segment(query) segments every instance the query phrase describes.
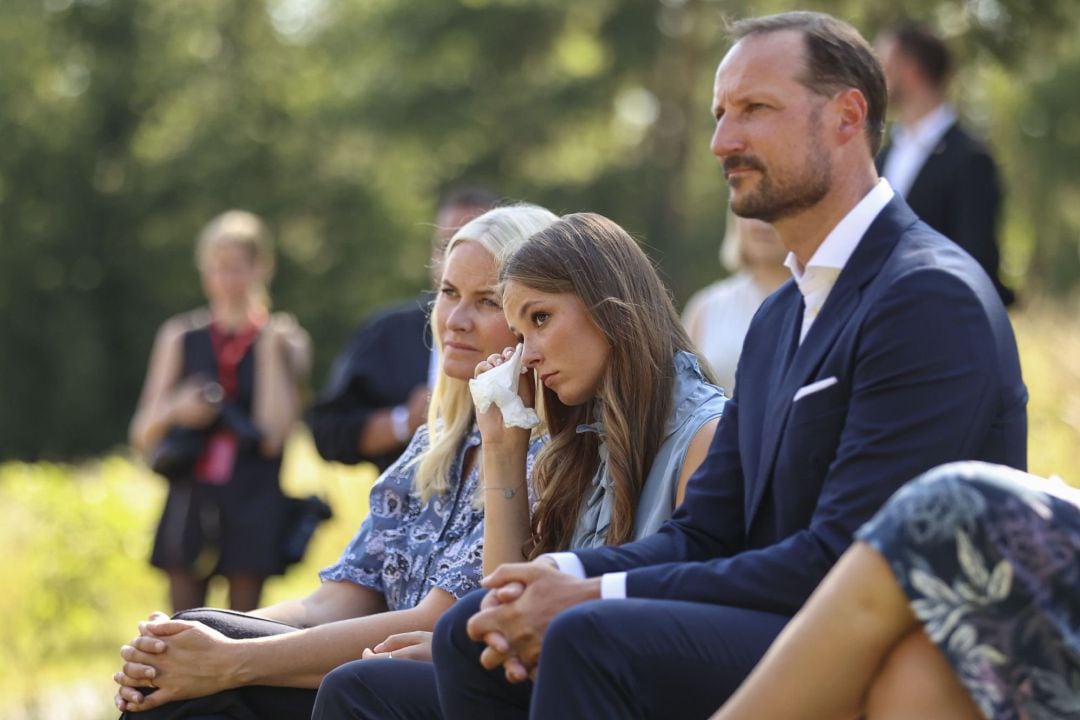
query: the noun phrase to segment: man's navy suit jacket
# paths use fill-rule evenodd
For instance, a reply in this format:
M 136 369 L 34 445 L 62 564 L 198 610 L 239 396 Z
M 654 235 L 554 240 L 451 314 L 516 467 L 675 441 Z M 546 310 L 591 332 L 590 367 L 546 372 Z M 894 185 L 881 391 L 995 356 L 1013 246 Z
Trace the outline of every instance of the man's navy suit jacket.
M 1012 327 L 990 279 L 969 255 L 918 219 L 897 195 L 876 218 L 856 248 L 801 345 L 797 344 L 803 313 L 802 296 L 791 280 L 767 299 L 751 323 L 738 366 L 735 397 L 727 405 L 706 459 L 689 482 L 684 503 L 656 535 L 629 544 L 578 552 L 588 576 L 627 570 L 627 595 L 720 604 L 790 615 L 795 613 L 852 541 L 854 533 L 902 484 L 928 469 L 951 460 L 974 459 L 1026 468 L 1026 399 Z M 836 383 L 793 401 L 799 388 L 832 378 Z
M 955 122 L 945 133 L 918 172 L 906 196 L 906 202 L 922 220 L 968 251 L 991 277 L 1004 303 L 1011 304 L 1015 298 L 1014 293 L 1000 281 L 1000 254 L 997 229 L 1002 201 L 1002 192 L 995 163 L 986 145 L 965 130 Z M 879 172 L 883 169 L 892 148 L 889 142 L 875 159 Z

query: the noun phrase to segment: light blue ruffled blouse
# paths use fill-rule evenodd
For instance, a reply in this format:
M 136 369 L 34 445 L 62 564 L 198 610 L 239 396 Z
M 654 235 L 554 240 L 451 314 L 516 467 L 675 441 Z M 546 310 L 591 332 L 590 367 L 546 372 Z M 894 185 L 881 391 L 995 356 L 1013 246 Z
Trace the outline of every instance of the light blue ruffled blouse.
M 674 511 L 679 477 L 688 446 L 703 425 L 721 415 L 726 399 L 722 389 L 709 383 L 702 374 L 697 356 L 685 351 L 678 351 L 674 357 L 675 373 L 672 410 L 666 424 L 666 433 L 650 468 L 635 511 L 633 540 L 654 534 Z M 598 432 L 600 439 L 599 450 L 600 462 L 592 483 L 591 492 L 582 509 L 569 550 L 603 546 L 611 521 L 614 498 L 612 490 L 613 480 L 607 470 L 608 451 L 602 424 L 598 423 L 578 426 L 577 432 Z

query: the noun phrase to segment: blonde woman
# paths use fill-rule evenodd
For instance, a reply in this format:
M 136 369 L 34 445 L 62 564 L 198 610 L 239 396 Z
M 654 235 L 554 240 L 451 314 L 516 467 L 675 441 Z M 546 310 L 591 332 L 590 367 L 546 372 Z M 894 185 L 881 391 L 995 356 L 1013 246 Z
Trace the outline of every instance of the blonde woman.
M 478 417 L 485 449 L 483 469 L 486 515 L 484 525 L 484 574 L 502 565 L 561 551 L 619 544 L 653 534 L 681 502 L 687 481 L 705 458 L 725 402 L 723 392 L 711 382 L 711 374 L 700 366 L 666 289 L 644 252 L 620 226 L 599 214 L 571 214 L 532 237 L 508 260 L 502 272 L 504 313 L 523 346 L 521 358 L 528 372 L 518 387 L 526 404 L 533 404 L 532 379 L 539 383 L 541 398 L 537 406 L 552 438 L 537 457 L 531 477 L 537 504 L 529 502 L 529 435 L 521 429 L 504 427 L 498 408 Z M 470 641 L 469 655 L 460 655 L 446 642 L 476 611 L 486 591 L 476 591 L 445 615 L 434 635 L 434 664 L 410 662 L 408 652 L 429 642 L 421 633 L 392 637 L 374 650 L 390 661 L 349 663 L 328 676 L 320 689 L 313 719 L 440 717 L 439 706 L 457 708 L 491 699 L 490 705 L 457 713 L 461 717 L 502 717 L 507 703 L 527 708 L 528 687 L 507 684 L 500 673 L 486 671 L 476 660 L 480 650 Z M 509 347 L 477 366 L 479 375 L 506 361 L 514 350 Z M 523 666 L 506 669 L 515 680 L 527 679 Z
M 721 262 L 730 275 L 694 293 L 687 302 L 683 315 L 683 322 L 691 339 L 699 349 L 702 359 L 712 367 L 720 384 L 730 396 L 734 392 L 736 367 L 751 320 L 766 297 L 792 276 L 784 263 L 788 251 L 771 225 L 760 220 L 738 217 L 728 210 L 727 228 L 720 250 Z
M 157 532 L 151 562 L 168 574 L 174 611 L 204 605 L 208 579 L 219 574 L 228 579 L 231 608 L 243 611 L 257 607 L 265 577 L 283 572 L 285 563 L 278 549 L 289 509 L 278 483 L 283 445 L 300 412 L 300 386 L 306 381 L 310 353 L 306 333 L 287 315 L 270 316 L 267 286 L 273 267 L 272 247 L 263 222 L 251 213 L 235 210 L 220 215 L 206 226 L 197 242 L 197 263 L 208 307 L 168 320 L 158 332 L 146 380 L 130 430 L 130 443 L 170 480 L 169 494 Z
M 278 604 L 243 616 L 197 611 L 190 620 L 169 620 L 162 615 L 140 628 L 141 635 L 121 651 L 126 664 L 114 679 L 122 686 L 116 699 L 119 709 L 135 712 L 157 708 L 151 718 L 228 715 L 245 712 L 261 718 L 308 718 L 322 675 L 394 633 L 431 630 L 439 616 L 461 596 L 478 586 L 481 574 L 483 508 L 479 482 L 482 447 L 467 383 L 479 362 L 513 342 L 495 290 L 503 260 L 528 237 L 558 219 L 551 212 L 529 204 L 493 209 L 462 227 L 448 243 L 432 323 L 441 365 L 432 396 L 427 424 L 419 429 L 403 455 L 384 473 L 371 491 L 371 513 L 338 563 L 320 573 L 324 583 L 307 598 Z M 539 450 L 541 440 L 535 436 L 529 442 L 529 458 Z

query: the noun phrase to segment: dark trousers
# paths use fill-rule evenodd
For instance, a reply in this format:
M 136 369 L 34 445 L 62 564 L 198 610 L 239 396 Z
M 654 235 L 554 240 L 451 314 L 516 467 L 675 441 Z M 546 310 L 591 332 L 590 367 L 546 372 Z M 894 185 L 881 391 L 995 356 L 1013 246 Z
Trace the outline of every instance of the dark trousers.
M 121 720 L 305 720 L 310 717 L 316 693 L 313 689 L 260 686 L 245 686 L 204 697 L 168 703 L 152 710 L 122 714 Z M 202 608 L 176 613 L 175 619 L 199 621 L 229 637 L 239 639 L 269 636 L 293 631 L 298 629 L 286 624 L 225 610 Z
M 431 663 L 400 659 L 355 660 L 337 668 L 325 676 L 319 689 L 311 720 L 438 720 L 441 716 L 436 689 L 434 668 Z
M 484 646 L 467 638 L 466 624 L 484 595 L 480 590 L 459 601 L 441 618 L 436 629 L 433 648 L 440 701 L 446 720 L 476 720 L 490 718 L 533 718 L 537 720 L 576 718 L 707 718 L 730 696 L 756 664 L 790 618 L 774 614 L 731 607 L 674 601 L 638 599 L 592 601 L 570 608 L 557 616 L 546 631 L 536 683 L 511 684 L 506 681 L 501 669 L 487 672 L 477 661 Z

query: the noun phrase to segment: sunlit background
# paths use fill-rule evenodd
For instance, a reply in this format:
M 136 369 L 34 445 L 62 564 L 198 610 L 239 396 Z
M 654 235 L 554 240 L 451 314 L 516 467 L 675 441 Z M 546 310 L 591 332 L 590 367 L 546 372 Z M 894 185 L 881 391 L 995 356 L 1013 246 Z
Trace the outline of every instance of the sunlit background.
M 531 200 L 561 212 L 593 210 L 610 216 L 643 240 L 679 301 L 724 273 L 716 256 L 723 229 L 726 191 L 709 149 L 711 76 L 725 48 L 723 19 L 797 7 L 826 10 L 853 22 L 867 37 L 905 17 L 926 21 L 946 34 L 961 63 L 952 98 L 970 124 L 987 137 L 1001 166 L 1007 197 L 1003 229 L 1004 277 L 1023 297 L 1013 315 L 1031 395 L 1030 467 L 1080 482 L 1080 331 L 1075 292 L 1080 273 L 1080 12 L 1075 0 L 840 0 L 812 3 L 681 0 L 5 0 L 0 3 L 0 462 L 0 549 L 5 556 L 0 603 L 0 718 L 111 718 L 111 670 L 141 615 L 165 604 L 165 583 L 145 563 L 165 484 L 129 460 L 124 441 L 155 330 L 164 318 L 201 302 L 192 256 L 195 235 L 206 219 L 232 206 L 267 217 L 277 239 L 278 269 L 272 288 L 275 307 L 295 313 L 315 341 L 315 387 L 354 326 L 372 309 L 422 288 L 435 203 L 441 190 L 456 184 L 485 184 L 508 199 Z M 321 463 L 303 432 L 290 444 L 285 483 L 294 492 L 319 491 L 331 497 L 338 517 L 320 531 L 307 561 L 268 586 L 268 601 L 306 592 L 360 523 L 373 472 Z

